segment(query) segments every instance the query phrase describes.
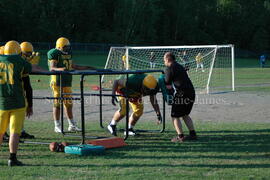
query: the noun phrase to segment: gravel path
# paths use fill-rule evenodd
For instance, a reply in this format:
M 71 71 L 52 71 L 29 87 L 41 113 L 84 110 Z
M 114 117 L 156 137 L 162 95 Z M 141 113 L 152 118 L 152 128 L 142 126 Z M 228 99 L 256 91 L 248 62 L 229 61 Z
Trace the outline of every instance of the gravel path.
M 270 93 L 255 94 L 257 93 L 233 92 L 229 93 L 203 95 L 201 94 L 197 95 L 196 100 L 191 116 L 194 121 L 226 122 L 270 122 L 270 114 L 269 110 L 270 106 Z M 30 120 L 37 121 L 52 121 L 52 100 L 34 100 L 34 114 Z M 85 117 L 87 121 L 98 121 L 99 117 L 99 97 L 85 97 Z M 112 105 L 111 106 L 110 98 L 104 96 L 103 101 L 103 115 L 104 121 L 108 122 L 110 121 L 115 110 L 118 108 Z M 141 121 L 153 120 L 155 118 L 155 114 L 149 102 L 149 98 L 145 96 L 145 105 L 144 114 Z M 47 90 L 34 90 L 34 96 L 51 96 L 51 92 Z M 80 102 L 76 101 L 74 104 L 74 117 L 78 117 L 80 120 Z M 166 118 L 170 120 L 170 107 L 166 105 Z M 161 96 L 159 94 L 158 99 L 161 100 Z M 160 107 L 162 104 L 160 100 Z

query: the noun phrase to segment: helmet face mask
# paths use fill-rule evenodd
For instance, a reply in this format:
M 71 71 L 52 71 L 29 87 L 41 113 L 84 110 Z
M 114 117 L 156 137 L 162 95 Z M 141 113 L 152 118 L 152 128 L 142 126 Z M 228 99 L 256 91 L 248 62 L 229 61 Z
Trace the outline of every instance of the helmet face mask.
M 32 52 L 22 52 L 23 55 L 27 57 L 30 57 L 32 54 Z
M 72 49 L 70 45 L 67 45 L 63 47 L 62 50 L 64 53 L 71 54 L 72 50 Z
M 33 45 L 29 42 L 22 42 L 20 45 L 22 52 L 23 55 L 27 57 L 30 57 L 32 55 L 34 48 L 33 50 Z
M 142 87 L 142 91 L 143 95 L 146 95 L 144 96 L 149 95 L 156 95 L 159 90 L 159 86 L 158 85 L 153 89 L 147 88 L 147 87 L 143 85 Z

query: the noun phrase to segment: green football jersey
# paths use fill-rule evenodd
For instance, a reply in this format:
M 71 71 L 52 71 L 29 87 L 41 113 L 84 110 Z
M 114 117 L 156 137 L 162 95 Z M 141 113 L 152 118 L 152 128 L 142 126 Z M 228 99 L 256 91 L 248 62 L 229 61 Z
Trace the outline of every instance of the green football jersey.
M 72 70 L 72 59 L 71 61 L 72 55 L 70 54 L 65 54 L 60 51 L 61 50 L 56 49 L 52 49 L 47 53 L 48 59 L 48 65 L 50 69 L 50 64 L 52 60 L 56 61 L 57 63 L 57 68 L 61 68 L 64 67 L 68 70 Z M 62 75 L 62 87 L 71 87 L 72 85 L 72 75 Z M 60 86 L 60 79 L 59 75 L 52 75 L 51 78 L 51 83 L 55 84 L 58 86 Z
M 130 97 L 140 97 L 142 96 L 142 92 L 141 92 L 143 81 L 146 76 L 146 74 L 132 74 L 128 75 L 128 80 L 126 86 L 126 87 L 121 88 L 120 91 L 124 93 L 124 94 L 129 96 Z M 126 82 L 126 75 L 121 75 L 120 77 L 121 79 L 125 79 L 125 84 Z
M 25 107 L 25 99 L 22 81 L 22 74 L 26 74 L 31 72 L 32 68 L 31 64 L 29 63 L 23 59 L 18 55 L 0 55 L 0 110 L 9 110 L 21 108 Z

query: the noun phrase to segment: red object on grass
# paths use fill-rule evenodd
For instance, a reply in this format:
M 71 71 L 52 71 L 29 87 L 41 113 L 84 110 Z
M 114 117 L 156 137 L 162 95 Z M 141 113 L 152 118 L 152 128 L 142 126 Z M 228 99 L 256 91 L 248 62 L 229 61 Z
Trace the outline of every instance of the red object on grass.
M 128 145 L 125 142 L 123 138 L 115 137 L 111 137 L 113 138 L 105 138 L 103 139 L 89 140 L 85 142 L 88 144 L 103 146 L 107 149 L 121 147 Z
M 91 88 L 92 90 L 99 91 L 100 89 L 100 87 L 96 85 L 92 85 Z

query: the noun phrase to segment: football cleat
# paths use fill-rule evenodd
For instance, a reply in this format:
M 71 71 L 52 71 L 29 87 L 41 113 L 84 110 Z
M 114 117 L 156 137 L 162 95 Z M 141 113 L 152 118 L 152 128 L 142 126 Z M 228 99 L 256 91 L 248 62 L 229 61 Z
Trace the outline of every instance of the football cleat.
M 110 133 L 114 136 L 117 136 L 116 129 L 116 125 L 108 125 L 107 128 Z
M 171 142 L 173 142 L 177 143 L 177 142 L 181 143 L 185 141 L 186 139 L 186 137 L 185 136 L 181 137 L 179 136 L 177 136 L 173 138 L 172 137 Z
M 54 132 L 55 131 L 57 133 L 62 133 L 61 128 L 60 126 L 55 126 Z
M 68 130 L 70 132 L 77 132 L 82 130 L 75 125 L 69 125 Z
M 129 128 L 128 131 L 128 135 L 133 136 L 139 135 L 134 131 L 134 129 L 133 128 Z M 126 135 L 126 131 L 125 130 L 124 135 Z
M 29 139 L 34 139 L 35 137 L 36 136 L 26 133 L 28 132 L 23 131 L 21 134 L 20 138 Z
M 9 159 L 8 161 L 8 165 L 9 167 L 16 166 L 23 166 L 23 163 L 22 162 L 17 160 L 18 159 L 13 160 Z

